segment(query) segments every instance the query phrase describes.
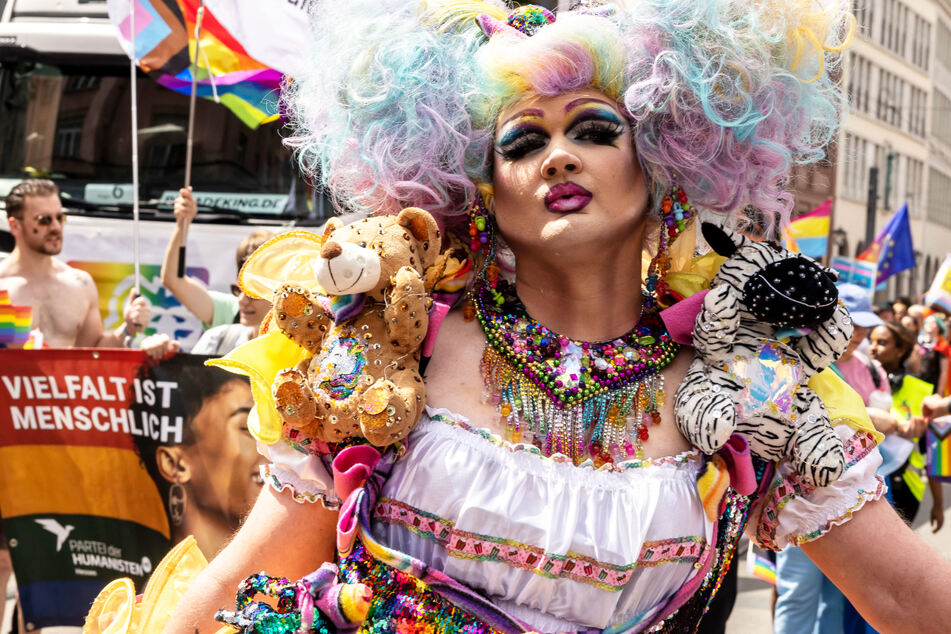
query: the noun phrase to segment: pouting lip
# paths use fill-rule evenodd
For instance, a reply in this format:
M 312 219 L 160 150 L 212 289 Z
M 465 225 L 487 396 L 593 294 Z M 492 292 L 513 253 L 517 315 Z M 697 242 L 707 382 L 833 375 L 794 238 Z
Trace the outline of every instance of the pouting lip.
M 573 182 L 566 182 L 557 184 L 550 188 L 544 198 L 545 206 L 551 210 L 561 211 L 576 210 L 581 208 L 587 204 L 593 196 L 587 189 Z M 568 204 L 557 205 L 561 201 L 572 201 Z M 564 206 L 568 207 L 565 209 L 558 208 Z

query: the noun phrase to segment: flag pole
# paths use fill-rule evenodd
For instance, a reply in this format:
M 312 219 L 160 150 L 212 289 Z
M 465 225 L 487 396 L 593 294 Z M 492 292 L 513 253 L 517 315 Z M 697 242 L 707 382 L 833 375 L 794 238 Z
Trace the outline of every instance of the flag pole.
M 140 209 L 139 204 L 139 169 L 138 146 L 137 111 L 137 86 L 136 69 L 137 65 L 135 43 L 135 0 L 129 0 L 130 12 L 130 34 L 132 56 L 130 56 L 131 112 L 132 175 L 133 179 L 133 249 L 134 271 L 134 287 L 136 295 L 140 294 L 139 216 Z
M 191 174 L 193 147 L 194 122 L 197 92 L 197 76 L 201 42 L 201 27 L 204 11 L 203 2 L 200 1 L 196 14 L 195 35 L 195 51 L 191 66 L 192 80 L 189 109 L 188 131 L 187 132 L 184 187 L 188 188 L 191 184 Z M 182 227 L 179 249 L 178 267 L 177 274 L 179 278 L 184 277 L 185 271 L 186 250 L 188 226 L 187 224 Z

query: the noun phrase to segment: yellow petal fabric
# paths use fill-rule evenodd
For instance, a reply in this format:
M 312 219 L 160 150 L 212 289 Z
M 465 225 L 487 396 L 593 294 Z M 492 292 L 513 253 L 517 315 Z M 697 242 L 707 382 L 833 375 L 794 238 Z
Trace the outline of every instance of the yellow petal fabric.
M 847 424 L 853 429 L 870 432 L 875 438 L 876 443 L 880 443 L 884 437 L 872 424 L 861 396 L 844 381 L 833 371 L 826 369 L 811 378 L 807 385 L 819 395 L 823 402 L 832 425 Z
M 189 535 L 169 551 L 152 574 L 146 586 L 140 606 L 138 618 L 139 632 L 162 632 L 176 606 L 185 592 L 201 572 L 207 567 L 208 563 L 193 536 Z
M 82 634 L 141 634 L 163 631 L 172 613 L 185 592 L 195 579 L 207 566 L 207 561 L 193 536 L 188 536 L 168 552 L 150 576 L 141 601 L 137 603 L 134 586 L 130 578 L 116 579 L 107 585 L 96 598 L 85 620 Z
M 324 240 L 322 235 L 307 231 L 297 230 L 281 234 L 270 239 L 253 252 L 239 272 L 238 283 L 250 297 L 271 299 L 275 290 L 286 283 L 299 285 L 309 290 L 323 294 L 323 290 L 316 282 L 315 266 Z
M 133 622 L 133 615 L 135 608 L 135 590 L 132 581 L 128 578 L 120 578 L 114 580 L 104 587 L 94 601 L 83 626 L 83 634 L 124 634 L 131 631 L 130 627 Z
M 249 430 L 257 439 L 266 444 L 274 444 L 281 438 L 283 422 L 275 407 L 271 387 L 278 372 L 286 368 L 295 367 L 310 354 L 280 332 L 272 331 L 251 340 L 235 349 L 223 358 L 208 360 L 205 365 L 221 368 L 233 373 L 249 377 L 255 405 L 248 419 Z

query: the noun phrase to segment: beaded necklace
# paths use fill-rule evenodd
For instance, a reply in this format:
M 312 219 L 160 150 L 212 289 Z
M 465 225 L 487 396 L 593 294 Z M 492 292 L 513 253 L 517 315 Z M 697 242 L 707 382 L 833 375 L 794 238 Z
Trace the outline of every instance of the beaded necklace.
M 672 361 L 679 347 L 669 336 L 657 311 L 647 309 L 654 304 L 645 295 L 644 310 L 637 326 L 624 336 L 605 342 L 582 342 L 557 334 L 531 318 L 517 296 L 513 285 L 498 278 L 496 266 L 488 263 L 470 292 L 476 315 L 486 335 L 487 345 L 481 362 L 485 389 L 484 398 L 495 404 L 506 429 L 506 441 L 535 444 L 546 456 L 562 453 L 578 465 L 590 459 L 597 468 L 606 463 L 643 458 L 642 444 L 649 436 L 648 427 L 660 423 L 659 409 L 665 401 L 663 369 Z

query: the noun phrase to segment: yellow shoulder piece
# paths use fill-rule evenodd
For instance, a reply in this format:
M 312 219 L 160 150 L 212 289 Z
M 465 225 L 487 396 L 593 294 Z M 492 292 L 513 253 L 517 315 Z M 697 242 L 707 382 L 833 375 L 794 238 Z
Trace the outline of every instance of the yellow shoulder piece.
M 147 584 L 141 601 L 137 603 L 133 582 L 128 578 L 115 579 L 104 588 L 94 601 L 83 626 L 83 634 L 132 634 L 162 632 L 174 609 L 184 593 L 201 571 L 207 567 L 207 561 L 193 536 L 188 536 L 168 552 L 152 573 Z
M 249 430 L 257 439 L 266 444 L 273 444 L 281 438 L 283 423 L 274 403 L 271 387 L 278 372 L 286 368 L 295 367 L 310 354 L 280 332 L 272 331 L 253 339 L 228 353 L 224 358 L 206 360 L 206 365 L 219 367 L 233 373 L 249 377 L 255 406 L 248 418 Z
M 870 432 L 879 444 L 885 437 L 873 427 L 864 403 L 861 397 L 833 371 L 828 368 L 813 376 L 808 383 L 808 387 L 814 390 L 823 401 L 832 425 L 847 424 L 853 429 Z
M 242 267 L 238 277 L 239 284 L 249 296 L 271 300 L 275 290 L 285 283 L 298 285 L 312 291 L 323 292 L 316 281 L 316 273 L 314 267 L 319 257 L 319 253 L 324 241 L 324 236 L 309 231 L 297 230 L 281 234 L 270 239 L 253 252 Z

